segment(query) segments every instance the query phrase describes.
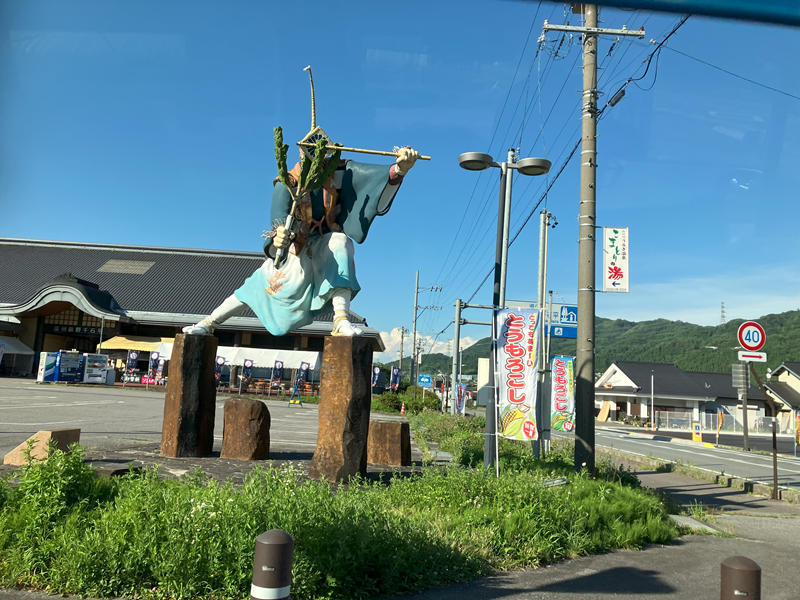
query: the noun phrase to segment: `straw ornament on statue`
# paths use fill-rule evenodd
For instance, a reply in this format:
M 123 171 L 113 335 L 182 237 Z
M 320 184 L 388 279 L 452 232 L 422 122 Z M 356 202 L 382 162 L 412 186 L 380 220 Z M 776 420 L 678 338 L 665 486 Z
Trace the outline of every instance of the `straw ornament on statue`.
M 301 171 L 296 183 L 290 176 L 287 164 L 288 145 L 284 144 L 282 128 L 278 127 L 274 128 L 275 149 L 278 172 L 278 179 L 287 189 L 292 199 L 292 205 L 284 225 L 286 231 L 292 232 L 296 222 L 295 214 L 303 198 L 312 191 L 322 188 L 338 168 L 343 151 L 386 156 L 401 157 L 401 152 L 390 152 L 347 147 L 333 143 L 323 129 L 316 125 L 316 111 L 313 78 L 311 67 L 307 66 L 304 70 L 309 72 L 311 92 L 311 130 L 297 145 L 302 149 Z M 285 262 L 287 249 L 279 247 L 276 251 L 274 263 L 277 269 Z M 431 160 L 430 156 L 418 156 L 422 160 Z

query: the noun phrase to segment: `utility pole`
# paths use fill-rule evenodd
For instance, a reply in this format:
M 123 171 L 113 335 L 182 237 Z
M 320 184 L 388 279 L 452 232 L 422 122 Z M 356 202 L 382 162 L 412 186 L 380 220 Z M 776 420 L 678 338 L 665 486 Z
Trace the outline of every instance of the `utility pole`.
M 401 345 L 399 363 L 399 367 L 402 378 L 403 357 L 404 353 L 404 337 L 405 333 L 409 333 L 407 328 L 401 326 Z
M 416 358 L 417 336 L 417 325 L 416 327 L 418 304 L 419 280 L 419 271 L 416 271 L 415 291 L 414 300 L 413 332 L 412 335 L 412 354 L 413 356 L 410 371 L 410 382 L 414 387 L 414 399 L 416 399 L 416 381 L 414 377 L 416 368 Z
M 550 30 L 582 34 L 583 39 L 582 143 L 581 152 L 579 232 L 578 305 L 576 376 L 576 387 L 575 468 L 579 471 L 584 468 L 592 475 L 595 470 L 595 419 L 594 415 L 595 323 L 596 187 L 597 149 L 596 142 L 597 118 L 597 45 L 599 36 L 604 35 L 644 37 L 645 31 L 629 31 L 625 25 L 622 30 L 598 29 L 598 6 L 591 4 L 574 4 L 573 12 L 582 12 L 584 16 L 583 27 L 551 25 L 546 21 L 542 32 Z
M 418 307 L 418 295 L 419 291 L 442 291 L 442 286 L 432 286 L 424 288 L 419 288 L 419 271 L 417 271 L 416 276 L 414 304 L 413 331 L 413 348 L 415 353 L 417 348 L 417 321 L 418 311 L 421 307 L 423 311 L 428 309 L 435 310 L 441 310 L 441 306 L 428 306 Z M 414 400 L 416 400 L 417 392 L 417 385 L 418 381 L 414 379 L 414 373 L 419 374 L 419 364 L 415 368 L 416 357 L 412 363 L 412 367 L 410 375 L 410 382 L 414 387 Z
M 455 313 L 453 347 L 452 379 L 451 392 L 450 413 L 455 415 L 455 400 L 457 396 L 456 386 L 458 382 L 458 367 L 460 363 L 460 335 L 461 313 L 462 304 L 460 299 L 456 299 L 455 304 Z

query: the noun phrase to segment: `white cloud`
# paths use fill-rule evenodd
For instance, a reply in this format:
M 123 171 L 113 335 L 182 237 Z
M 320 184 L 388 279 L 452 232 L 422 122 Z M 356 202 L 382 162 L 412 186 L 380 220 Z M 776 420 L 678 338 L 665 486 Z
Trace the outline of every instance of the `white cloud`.
M 381 337 L 387 350 L 374 355 L 374 360 L 380 362 L 389 362 L 398 360 L 401 343 L 401 328 L 396 328 L 388 332 L 381 332 Z M 425 341 L 425 347 L 424 354 L 439 353 L 452 356 L 452 347 L 453 343 L 452 339 L 446 340 L 435 339 L 434 336 L 421 335 L 417 335 Z M 403 338 L 403 345 L 404 357 L 409 358 L 412 353 L 412 343 L 410 334 L 406 334 Z M 460 341 L 460 346 L 462 351 L 474 344 L 478 340 L 468 337 L 463 337 Z

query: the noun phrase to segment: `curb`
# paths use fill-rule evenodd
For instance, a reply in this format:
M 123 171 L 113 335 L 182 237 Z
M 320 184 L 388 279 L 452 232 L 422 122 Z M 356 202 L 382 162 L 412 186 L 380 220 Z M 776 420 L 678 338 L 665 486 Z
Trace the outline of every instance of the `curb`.
M 602 452 L 608 455 L 617 457 L 650 469 L 668 468 L 670 472 L 691 477 L 734 489 L 738 489 L 754 495 L 766 497 L 772 499 L 773 486 L 756 481 L 719 474 L 715 472 L 670 461 L 648 458 L 639 454 L 623 451 L 615 448 L 603 447 Z M 800 491 L 778 487 L 778 499 L 792 504 L 800 505 Z
M 717 448 L 714 444 L 703 442 L 698 442 L 696 441 L 655 434 L 643 434 L 636 432 L 628 432 L 628 435 L 634 437 L 641 439 L 648 439 L 657 441 L 661 441 L 694 445 L 700 445 L 707 448 Z

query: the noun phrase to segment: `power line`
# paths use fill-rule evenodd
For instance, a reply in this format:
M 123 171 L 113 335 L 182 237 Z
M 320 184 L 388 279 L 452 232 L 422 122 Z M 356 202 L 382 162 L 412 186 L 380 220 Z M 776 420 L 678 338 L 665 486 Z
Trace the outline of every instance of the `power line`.
M 792 98 L 800 100 L 800 96 L 795 95 L 766 85 L 745 77 L 693 56 L 668 46 L 664 46 L 664 48 L 698 62 L 718 70 L 735 77 L 756 85 Z
M 553 179 L 549 184 L 537 203 L 531 211 L 528 216 L 509 243 L 509 248 L 520 234 L 535 212 L 538 207 L 547 196 L 547 194 L 562 173 L 580 145 L 581 140 L 579 139 Z M 639 78 L 631 76 L 619 90 L 623 89 L 631 82 L 641 81 L 647 74 L 654 57 L 656 57 L 656 70 L 658 60 L 656 55 L 659 55 L 662 48 L 671 36 L 675 34 L 688 19 L 690 15 L 686 15 L 680 21 L 655 48 L 646 61 L 646 66 L 645 71 Z M 494 270 L 490 269 L 473 294 L 467 301 L 468 304 L 477 294 Z M 608 102 L 598 113 L 598 119 L 602 116 L 606 109 L 611 106 Z M 656 79 L 655 76 L 653 82 L 648 89 L 652 89 Z
M 520 234 L 544 199 L 546 198 L 549 191 L 563 172 L 567 165 L 574 155 L 580 145 L 581 141 L 579 138 L 566 160 L 562 164 L 559 170 L 547 187 L 544 193 L 540 196 L 539 200 L 523 223 L 513 237 L 509 242 L 509 247 L 511 246 Z M 481 282 L 478 287 L 472 295 L 466 302 L 470 303 L 491 274 L 493 273 L 494 269 L 491 269 L 486 276 Z
M 500 116 L 498 118 L 496 126 L 489 144 L 489 153 L 501 122 L 506 107 L 511 94 L 516 77 L 523 59 L 533 30 L 537 22 L 538 13 L 541 7 L 541 0 L 539 2 L 516 68 L 506 96 Z M 450 255 L 458 239 L 465 219 L 473 200 L 475 192 L 480 180 L 480 174 L 476 182 L 466 208 L 462 214 L 462 218 L 450 248 L 444 262 L 436 279 L 438 281 L 446 265 Z

